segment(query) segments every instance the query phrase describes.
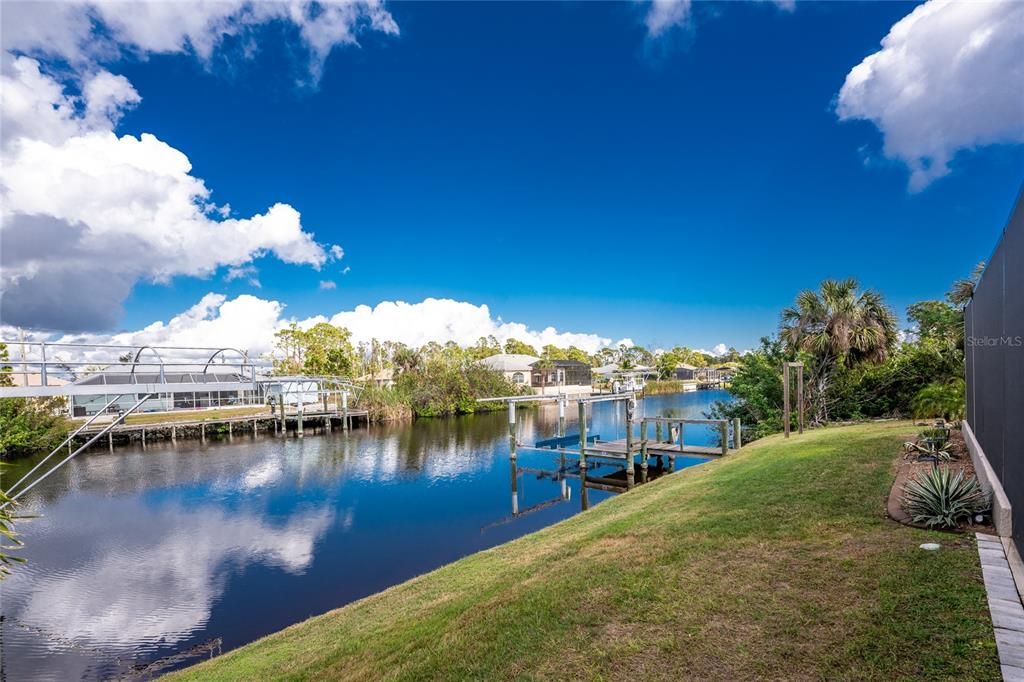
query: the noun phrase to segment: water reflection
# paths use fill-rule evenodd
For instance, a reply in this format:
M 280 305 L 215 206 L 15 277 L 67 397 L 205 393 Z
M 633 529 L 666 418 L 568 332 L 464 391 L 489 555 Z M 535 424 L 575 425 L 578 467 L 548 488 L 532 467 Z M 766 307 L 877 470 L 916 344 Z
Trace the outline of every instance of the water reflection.
M 510 464 L 506 416 L 501 413 L 325 434 L 301 440 L 243 436 L 231 440 L 150 445 L 147 449 L 98 450 L 78 458 L 26 496 L 23 512 L 39 517 L 22 523 L 27 560 L 1 588 L 0 665 L 5 679 L 102 679 L 186 664 L 211 641 L 222 641 L 226 650 L 381 589 L 467 554 L 547 526 L 611 495 L 606 489 L 580 489 L 578 465 L 557 451 L 520 453 L 514 466 Z M 557 433 L 557 410 L 521 411 L 519 440 L 531 443 Z M 593 430 L 613 435 L 621 416 L 597 406 L 591 417 Z M 708 391 L 675 399 L 698 417 L 712 395 Z M 604 465 L 595 475 L 614 477 L 622 466 Z

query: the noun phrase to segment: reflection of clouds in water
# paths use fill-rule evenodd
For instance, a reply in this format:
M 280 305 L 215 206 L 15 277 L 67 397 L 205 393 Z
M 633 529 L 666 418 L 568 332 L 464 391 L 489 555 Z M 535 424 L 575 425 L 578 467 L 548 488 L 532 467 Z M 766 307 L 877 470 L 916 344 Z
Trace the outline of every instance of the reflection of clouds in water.
M 24 605 L 15 615 L 25 625 L 63 634 L 66 638 L 109 646 L 136 646 L 144 642 L 170 644 L 185 638 L 209 619 L 213 604 L 223 591 L 229 567 L 258 562 L 295 574 L 302 574 L 312 561 L 315 544 L 333 522 L 334 509 L 325 507 L 293 515 L 282 528 L 241 511 L 207 507 L 200 510 L 177 507 L 154 509 L 133 505 L 132 512 L 147 529 L 146 539 L 136 538 L 132 544 L 118 544 L 69 571 L 38 573 Z M 109 518 L 110 511 L 96 510 L 97 516 Z M 345 512 L 350 526 L 352 511 Z
M 241 478 L 241 483 L 239 487 L 243 490 L 253 490 L 273 483 L 280 479 L 282 474 L 281 462 L 270 459 L 267 459 L 249 469 Z

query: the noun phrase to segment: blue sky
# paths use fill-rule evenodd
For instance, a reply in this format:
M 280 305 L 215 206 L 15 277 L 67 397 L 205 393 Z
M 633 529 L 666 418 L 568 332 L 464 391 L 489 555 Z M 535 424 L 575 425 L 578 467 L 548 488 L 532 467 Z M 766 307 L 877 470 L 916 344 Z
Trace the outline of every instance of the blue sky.
M 317 270 L 269 256 L 254 258 L 252 275 L 225 281 L 226 266 L 205 277 L 179 273 L 165 282 L 133 281 L 116 328 L 135 329 L 175 316 L 212 291 L 231 298 L 244 293 L 285 304 L 287 316 L 330 315 L 362 304 L 436 297 L 489 305 L 491 314 L 538 329 L 549 326 L 659 347 L 680 344 L 710 348 L 719 342 L 745 349 L 775 328 L 779 309 L 824 278 L 853 276 L 884 293 L 898 313 L 915 300 L 937 297 L 992 251 L 1021 186 L 1024 151 L 1011 141 L 955 151 L 949 173 L 912 192 L 907 165 L 883 151 L 884 131 L 868 120 L 839 120 L 835 100 L 850 70 L 879 48 L 879 43 L 916 3 L 694 4 L 685 20 L 654 37 L 644 23 L 647 6 L 639 3 L 416 3 L 386 4 L 400 33 L 361 32 L 358 45 L 332 49 L 315 84 L 293 25 L 262 23 L 243 38 L 226 37 L 208 61 L 185 52 L 124 53 L 97 63 L 130 81 L 142 102 L 125 110 L 117 135 L 151 135 L 184 153 L 218 205 L 230 204 L 233 217 L 249 217 L 280 201 L 300 211 L 302 229 L 346 252 Z

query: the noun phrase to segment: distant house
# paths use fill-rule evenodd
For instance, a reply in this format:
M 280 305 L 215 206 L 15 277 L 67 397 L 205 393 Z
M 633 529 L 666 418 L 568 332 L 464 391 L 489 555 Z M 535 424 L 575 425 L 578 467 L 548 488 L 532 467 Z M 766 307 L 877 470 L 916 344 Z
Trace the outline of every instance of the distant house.
M 490 356 L 481 360 L 480 364 L 500 373 L 508 380 L 517 386 L 530 385 L 533 371 L 533 364 L 539 361 L 539 357 L 523 354 L 506 354 L 502 353 Z
M 377 373 L 364 375 L 358 379 L 362 383 L 375 386 L 379 388 L 390 388 L 395 385 L 394 372 L 394 368 L 384 368 Z
M 110 413 L 126 410 L 145 395 L 137 392 L 136 385 L 169 383 L 194 385 L 186 389 L 178 388 L 174 392 L 160 393 L 143 404 L 137 411 L 142 412 L 156 412 L 242 406 L 262 403 L 263 397 L 260 390 L 217 391 L 205 389 L 204 384 L 220 382 L 249 383 L 252 379 L 225 368 L 219 368 L 215 365 L 189 367 L 178 365 L 162 374 L 150 369 L 134 371 L 123 365 L 111 365 L 77 380 L 73 385 L 102 386 L 108 387 L 106 395 L 73 395 L 69 407 L 72 417 L 84 417 L 91 416 L 101 411 L 105 404 L 117 396 L 122 396 L 106 410 Z
M 20 387 L 34 387 L 43 385 L 41 373 L 32 373 L 10 372 L 9 377 L 13 386 Z M 69 384 L 67 380 L 52 376 L 47 377 L 46 385 L 51 386 L 59 386 Z
M 673 372 L 673 378 L 677 380 L 691 381 L 696 379 L 696 374 L 699 368 L 695 366 L 685 363 L 678 364 Z
M 532 364 L 531 385 L 535 393 L 545 395 L 563 393 L 569 394 L 592 393 L 592 371 L 590 366 L 584 362 L 573 360 L 558 360 L 542 361 L 538 360 Z

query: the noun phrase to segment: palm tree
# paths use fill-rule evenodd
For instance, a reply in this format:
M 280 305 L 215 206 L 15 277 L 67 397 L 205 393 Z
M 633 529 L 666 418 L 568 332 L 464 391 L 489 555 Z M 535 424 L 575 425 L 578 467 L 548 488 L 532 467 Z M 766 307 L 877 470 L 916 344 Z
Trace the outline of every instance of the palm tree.
M 952 289 L 947 293 L 946 297 L 950 304 L 958 308 L 963 309 L 972 298 L 975 288 L 985 269 L 986 263 L 983 261 L 977 264 L 969 277 L 958 280 L 954 283 Z
M 783 309 L 780 330 L 782 339 L 793 353 L 806 353 L 811 357 L 809 397 L 812 405 L 814 422 L 828 421 L 827 393 L 833 373 L 839 367 L 851 367 L 864 363 L 874 364 L 886 361 L 897 340 L 897 322 L 895 316 L 880 294 L 872 290 L 859 291 L 857 280 L 850 278 L 845 280 L 826 280 L 821 283 L 820 292 L 805 290 L 798 295 L 794 306 Z

